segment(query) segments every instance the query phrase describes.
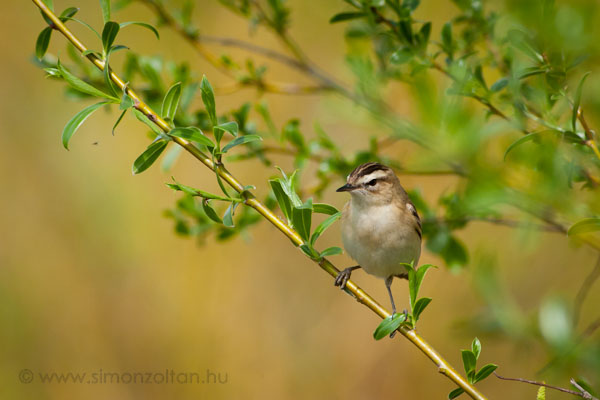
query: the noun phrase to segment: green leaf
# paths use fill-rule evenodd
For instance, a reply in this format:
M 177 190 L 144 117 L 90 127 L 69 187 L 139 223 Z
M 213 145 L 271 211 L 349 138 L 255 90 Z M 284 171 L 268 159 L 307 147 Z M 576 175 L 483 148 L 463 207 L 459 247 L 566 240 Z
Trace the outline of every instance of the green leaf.
M 104 51 L 107 52 L 112 46 L 120 29 L 120 27 L 118 23 L 111 21 L 105 23 L 102 33 L 102 40 Z
M 332 215 L 327 218 L 320 224 L 317 227 L 313 233 L 310 239 L 310 243 L 313 247 L 316 241 L 324 231 L 341 217 L 341 212 Z
M 580 81 L 577 88 L 574 100 L 572 118 L 572 127 L 573 131 L 576 131 L 576 126 L 578 111 L 580 107 L 581 97 L 582 95 L 583 85 L 587 77 L 589 76 L 590 72 L 586 72 L 583 76 Z
M 536 400 L 546 400 L 546 391 L 544 386 L 540 386 L 536 395 Z
M 239 145 L 255 141 L 261 141 L 262 137 L 258 135 L 243 135 L 245 136 L 240 136 L 236 137 L 233 141 L 229 142 L 226 146 L 224 146 L 221 152 L 225 153 L 232 148 Z
M 490 88 L 491 91 L 494 92 L 498 92 L 500 91 L 508 85 L 509 81 L 507 78 L 503 77 L 494 82 Z
M 449 269 L 460 269 L 464 267 L 468 262 L 468 255 L 465 246 L 455 237 L 451 235 L 448 239 L 446 245 L 440 253 L 440 255 L 444 260 Z
M 232 228 L 235 226 L 233 220 L 233 214 L 237 205 L 237 203 L 232 202 L 227 209 L 224 215 L 223 220 L 223 225 L 227 227 Z
M 329 23 L 335 23 L 340 22 L 361 18 L 366 16 L 366 14 L 362 12 L 343 12 L 335 15 L 329 20 Z
M 102 8 L 103 22 L 106 24 L 111 18 L 111 7 L 110 0 L 100 0 L 101 10 Z
M 158 136 L 163 136 L 164 132 L 142 112 L 135 108 L 133 109 L 132 109 L 136 118 L 145 124 Z
M 153 32 L 157 39 L 160 39 L 159 33 L 155 27 L 149 24 L 143 22 L 133 21 L 128 21 L 130 22 L 125 22 L 120 24 L 120 28 L 123 28 L 130 25 L 135 25 L 146 28 Z
M 189 141 L 195 142 L 208 147 L 214 147 L 215 145 L 210 138 L 206 137 L 199 128 L 195 127 L 179 127 L 171 130 L 168 134 L 170 136 L 180 137 Z
M 448 398 L 449 399 L 451 400 L 456 398 L 465 392 L 464 391 L 462 388 L 458 388 L 456 389 L 455 389 L 449 393 Z
M 299 246 L 299 247 L 303 253 L 313 260 L 318 260 L 320 256 L 313 248 L 306 244 L 303 244 Z
M 36 57 L 40 60 L 42 60 L 47 51 L 49 44 L 52 32 L 52 28 L 46 26 L 40 33 L 37 39 L 36 44 Z
M 115 102 L 119 102 L 119 99 L 115 97 L 103 92 L 96 88 L 81 80 L 75 76 L 70 73 L 60 62 L 57 63 L 57 67 L 61 75 L 70 86 L 75 89 L 81 92 L 95 97 L 99 97 L 109 99 Z
M 494 364 L 487 364 L 478 371 L 475 375 L 473 383 L 476 383 L 486 378 L 487 377 L 496 370 L 498 366 Z
M 114 125 L 112 129 L 112 134 L 114 137 L 115 131 L 116 129 L 122 120 L 125 115 L 127 111 L 127 109 L 124 109 L 118 118 Z
M 168 142 L 164 140 L 157 140 L 150 145 L 134 162 L 132 169 L 133 174 L 138 174 L 144 171 L 150 167 L 157 159 L 167 146 Z
M 337 247 L 333 246 L 335 247 L 330 247 L 321 252 L 319 256 L 321 257 L 325 257 L 335 255 L 342 254 L 343 252 L 343 250 L 339 247 Z
M 212 87 L 206 76 L 203 76 L 201 83 L 201 96 L 207 112 L 210 118 L 213 125 L 217 125 L 216 108 L 215 103 L 214 92 Z
M 411 60 L 413 56 L 413 52 L 410 48 L 406 47 L 403 47 L 392 54 L 390 60 L 393 64 L 403 64 Z
M 448 54 L 449 58 L 452 59 L 453 57 L 453 44 L 452 31 L 452 27 L 450 22 L 448 22 L 443 25 L 441 33 L 443 47 L 444 49 Z
M 176 183 L 167 183 L 166 185 L 170 188 L 176 191 L 181 191 L 192 196 L 205 198 L 207 199 L 224 201 L 231 202 L 236 202 L 238 203 L 244 201 L 240 198 L 234 198 L 217 195 L 207 192 L 188 186 L 179 183 L 173 179 Z
M 305 242 L 309 242 L 310 234 L 311 222 L 312 210 L 309 208 L 302 208 L 294 207 L 292 210 L 292 223 L 293 227 L 299 234 Z
M 470 350 L 461 350 L 462 359 L 465 371 L 468 376 L 473 374 L 475 370 L 476 366 L 476 358 L 472 351 Z
M 323 203 L 314 203 L 313 206 L 313 211 L 316 213 L 331 215 L 338 213 L 339 211 L 338 209 L 331 205 Z
M 237 122 L 233 121 L 229 121 L 229 122 L 224 123 L 214 126 L 213 130 L 215 133 L 218 131 L 220 135 L 221 138 L 226 131 L 235 137 L 238 135 L 238 126 Z
M 167 172 L 171 170 L 172 167 L 178 158 L 181 153 L 183 149 L 183 147 L 179 146 L 172 146 L 167 152 L 163 158 L 161 165 L 161 169 L 163 172 Z
M 79 112 L 66 124 L 62 134 L 62 142 L 64 147 L 68 150 L 69 141 L 74 134 L 87 118 L 98 109 L 103 106 L 110 103 L 106 101 L 104 101 L 89 106 Z
M 52 11 L 54 11 L 54 7 L 53 0 L 42 0 L 43 3 Z
M 79 10 L 79 8 L 74 7 L 70 7 L 66 9 L 60 14 L 59 19 L 63 22 L 65 22 L 73 17 Z
M 474 353 L 476 359 L 478 359 L 481 352 L 481 344 L 478 338 L 476 337 L 473 341 L 471 347 L 472 352 Z
M 409 289 L 411 310 L 415 311 L 414 308 L 419 290 L 425 275 L 428 269 L 432 268 L 438 268 L 430 264 L 425 264 L 416 269 L 408 269 L 409 281 Z
M 166 119 L 173 121 L 178 107 L 181 96 L 181 82 L 178 82 L 171 86 L 164 97 L 161 109 L 161 116 Z
M 375 340 L 380 340 L 398 329 L 406 319 L 406 315 L 404 313 L 396 314 L 389 316 L 382 321 L 378 326 L 374 332 L 373 336 Z
M 537 133 L 530 133 L 520 138 L 511 144 L 506 150 L 504 154 L 504 160 L 506 160 L 507 155 L 515 148 L 525 143 L 536 139 L 540 137 L 539 133 L 535 132 Z
M 600 230 L 600 218 L 586 218 L 577 222 L 570 227 L 567 232 L 567 236 L 572 236 L 584 233 L 594 232 Z
M 279 179 L 270 179 L 269 182 L 280 208 L 284 214 L 289 224 L 291 222 L 292 210 L 292 205 L 291 201 L 283 188 L 283 182 Z
M 203 199 L 201 203 L 202 205 L 203 210 L 207 217 L 214 221 L 215 222 L 222 224 L 223 220 L 219 217 L 215 210 L 210 206 L 209 201 L 208 199 Z
M 297 170 L 293 172 L 293 174 L 288 177 L 281 168 L 277 167 L 283 175 L 283 179 L 279 181 L 281 181 L 283 189 L 291 202 L 292 206 L 297 207 L 301 207 L 303 204 L 301 200 L 297 194 L 295 190 L 296 180 L 297 174 Z
M 126 110 L 134 106 L 134 102 L 132 98 L 128 95 L 126 90 L 124 90 L 121 99 L 119 109 L 122 110 Z
M 430 298 L 425 297 L 417 300 L 414 307 L 412 312 L 414 320 L 418 322 L 420 315 L 429 304 L 430 303 L 432 299 Z

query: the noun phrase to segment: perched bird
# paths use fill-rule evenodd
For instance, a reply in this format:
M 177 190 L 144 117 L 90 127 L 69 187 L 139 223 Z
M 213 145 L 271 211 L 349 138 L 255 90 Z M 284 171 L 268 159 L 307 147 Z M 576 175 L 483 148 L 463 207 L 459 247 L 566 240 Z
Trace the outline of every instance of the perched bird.
M 383 278 L 391 300 L 393 315 L 396 311 L 391 289 L 391 285 L 394 277 L 408 279 L 407 270 L 401 263 L 412 263 L 416 266 L 420 257 L 422 232 L 420 219 L 416 209 L 394 172 L 387 166 L 374 162 L 370 162 L 357 166 L 347 178 L 347 183 L 336 192 L 349 192 L 352 199 L 343 207 L 341 223 L 342 239 L 345 250 L 359 265 L 342 270 L 335 280 L 335 285 L 344 288 L 353 270 L 360 268 L 377 277 Z

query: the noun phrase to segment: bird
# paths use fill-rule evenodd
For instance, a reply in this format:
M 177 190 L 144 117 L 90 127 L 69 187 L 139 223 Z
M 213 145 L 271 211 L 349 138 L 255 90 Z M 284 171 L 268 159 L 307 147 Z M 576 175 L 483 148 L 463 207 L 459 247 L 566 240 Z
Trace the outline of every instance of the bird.
M 366 272 L 384 280 L 392 306 L 392 316 L 397 312 L 391 289 L 393 278 L 408 279 L 407 269 L 401 263 L 417 265 L 421 251 L 422 232 L 421 221 L 416 208 L 392 169 L 378 162 L 369 162 L 357 166 L 347 177 L 346 184 L 336 190 L 336 192 L 348 192 L 351 197 L 342 210 L 341 223 L 342 241 L 347 254 L 360 265 L 342 269 L 335 280 L 335 285 L 343 289 L 350 278 L 352 271 L 361 268 Z

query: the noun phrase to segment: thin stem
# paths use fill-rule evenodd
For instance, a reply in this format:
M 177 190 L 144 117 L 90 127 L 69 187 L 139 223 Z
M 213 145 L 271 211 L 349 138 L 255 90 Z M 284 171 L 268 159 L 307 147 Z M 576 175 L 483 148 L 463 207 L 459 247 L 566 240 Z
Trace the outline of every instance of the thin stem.
M 185 139 L 174 137 L 173 141 L 182 147 L 206 166 L 214 171 L 238 193 L 245 192 L 246 199 L 244 203 L 253 208 L 283 233 L 297 246 L 303 244 L 303 240 L 298 233 L 287 224 L 282 221 L 272 212 L 249 192 L 244 190 L 244 186 L 222 166 L 216 166 L 210 158 L 196 147 Z M 485 400 L 484 396 L 449 364 L 445 361 L 439 353 L 419 336 L 414 329 L 410 329 L 406 327 L 400 327 L 399 331 L 437 365 L 440 373 L 446 376 L 461 388 L 474 399 Z M 142 112 L 152 121 L 166 133 L 170 130 L 169 125 L 156 113 L 140 99 L 138 95 L 119 78 L 115 73 L 111 72 L 111 80 L 122 89 L 136 102 L 138 110 Z M 369 295 L 352 281 L 348 281 L 345 288 L 346 292 L 354 297 L 382 318 L 388 318 L 391 314 Z M 87 48 L 75 37 L 57 17 L 41 0 L 32 0 L 37 7 L 55 24 L 57 29 L 82 53 Z M 341 272 L 331 263 L 324 258 L 317 263 L 334 278 Z M 87 58 L 100 69 L 104 69 L 104 63 L 92 54 L 88 54 Z
M 572 379 L 571 378 L 571 383 L 575 386 L 580 390 L 579 392 L 547 384 L 543 382 L 536 381 L 520 378 L 512 378 L 500 376 L 494 371 L 494 375 L 498 378 L 502 380 L 514 381 L 531 384 L 532 385 L 541 386 L 566 393 L 581 397 L 588 400 L 598 400 L 585 390 Z
M 599 257 L 594 267 L 587 277 L 586 277 L 579 290 L 574 301 L 574 326 L 578 326 L 577 325 L 579 321 L 582 307 L 585 300 L 591 288 L 596 281 L 600 276 L 600 257 Z

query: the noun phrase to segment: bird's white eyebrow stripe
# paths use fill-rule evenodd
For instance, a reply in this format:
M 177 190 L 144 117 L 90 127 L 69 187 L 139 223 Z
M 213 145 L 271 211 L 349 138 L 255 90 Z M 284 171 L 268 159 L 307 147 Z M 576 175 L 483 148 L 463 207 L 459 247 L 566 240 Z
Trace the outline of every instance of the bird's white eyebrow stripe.
M 362 182 L 366 182 L 370 181 L 374 179 L 379 179 L 383 178 L 387 176 L 386 172 L 382 170 L 378 170 L 366 175 L 360 176 L 359 175 L 358 180 Z

